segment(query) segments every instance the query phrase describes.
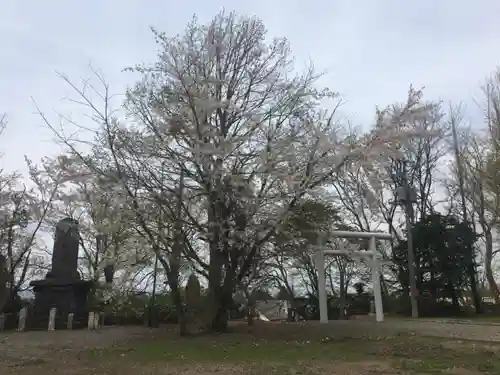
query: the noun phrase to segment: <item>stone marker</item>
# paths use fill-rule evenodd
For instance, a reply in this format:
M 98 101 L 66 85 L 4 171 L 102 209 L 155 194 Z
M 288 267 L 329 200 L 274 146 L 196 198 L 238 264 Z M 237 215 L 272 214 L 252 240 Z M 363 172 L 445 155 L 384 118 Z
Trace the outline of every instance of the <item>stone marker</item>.
M 67 328 L 68 330 L 72 330 L 73 328 L 74 313 L 69 313 L 68 315 Z
M 95 327 L 95 316 L 94 312 L 89 312 L 88 317 L 88 328 L 89 330 L 93 330 Z
M 25 307 L 20 310 L 19 315 L 18 327 L 18 331 L 22 332 L 25 331 L 26 327 L 27 309 L 26 307 Z
M 99 319 L 100 315 L 99 312 L 94 312 L 94 329 L 98 329 L 99 327 Z
M 55 321 L 57 309 L 54 307 L 50 309 L 49 313 L 48 330 L 50 331 L 54 331 L 55 329 Z
M 375 315 L 375 304 L 373 300 L 371 300 L 370 303 L 370 311 L 369 315 L 371 316 Z
M 0 314 L 0 332 L 3 332 L 5 327 L 5 322 L 6 318 L 4 314 Z

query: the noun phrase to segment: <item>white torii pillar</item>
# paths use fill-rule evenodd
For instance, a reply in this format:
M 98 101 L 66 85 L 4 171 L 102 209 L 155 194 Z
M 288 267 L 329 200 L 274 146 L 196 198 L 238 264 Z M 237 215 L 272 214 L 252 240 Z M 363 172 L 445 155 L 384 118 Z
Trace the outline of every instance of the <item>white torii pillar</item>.
M 388 240 L 392 239 L 390 234 L 373 232 L 362 232 L 334 231 L 331 236 L 341 238 L 369 238 L 369 251 L 354 251 L 324 250 L 319 248 L 316 254 L 316 265 L 318 272 L 318 285 L 319 299 L 320 323 L 328 323 L 328 311 L 326 287 L 325 268 L 325 255 L 345 255 L 353 257 L 367 257 L 371 258 L 371 265 L 373 288 L 373 293 L 375 302 L 376 318 L 376 322 L 384 322 L 384 316 L 380 280 L 380 266 L 381 264 L 376 251 L 376 239 Z

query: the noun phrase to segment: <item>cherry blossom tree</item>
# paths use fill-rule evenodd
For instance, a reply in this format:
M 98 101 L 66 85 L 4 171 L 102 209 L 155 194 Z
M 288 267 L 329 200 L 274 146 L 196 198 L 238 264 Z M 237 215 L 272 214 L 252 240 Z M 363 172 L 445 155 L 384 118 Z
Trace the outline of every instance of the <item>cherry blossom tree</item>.
M 37 235 L 45 229 L 46 219 L 53 206 L 54 200 L 59 187 L 58 176 L 50 176 L 44 168 L 36 165 L 26 158 L 29 180 L 25 182 L 20 174 L 0 172 L 0 254 L 5 260 L 5 265 L 8 275 L 8 290 L 7 297 L 14 296 L 25 287 L 27 282 L 45 270 L 45 258 L 43 252 L 43 245 Z M 0 301 L 0 309 L 7 300 Z
M 114 280 L 113 285 L 116 292 L 122 293 L 128 290 L 137 288 L 144 280 L 145 269 L 152 266 L 151 258 L 147 242 L 135 228 L 130 213 L 120 195 L 113 194 L 116 189 L 109 183 L 105 183 L 100 177 L 95 175 L 79 158 L 62 155 L 56 158 L 44 160 L 45 168 L 60 176 L 60 188 L 54 200 L 54 206 L 50 216 L 50 223 L 52 227 L 63 217 L 70 217 L 79 221 L 80 241 L 80 256 L 79 265 L 81 273 L 85 278 L 104 283 L 104 268 L 111 266 Z
M 128 93 L 126 103 L 127 119 L 115 117 L 109 107 L 108 87 L 102 77 L 98 77 L 103 89 L 97 93 L 103 102 L 98 104 L 83 90 L 73 87 L 100 127 L 91 152 L 86 154 L 72 139 L 64 138 L 72 153 L 80 158 L 92 172 L 121 185 L 114 193 L 122 195 L 142 232 L 164 266 L 173 294 L 179 288 L 178 275 L 182 262 L 189 262 L 208 280 L 210 299 L 210 325 L 213 330 L 225 331 L 233 293 L 248 276 L 268 243 L 281 229 L 289 213 L 305 196 L 334 182 L 341 168 L 362 167 L 375 192 L 389 157 L 397 153 L 396 145 L 418 135 L 409 124 L 426 111 L 419 91 L 410 90 L 405 104 L 393 111 L 381 111 L 373 130 L 351 142 L 340 131 L 343 125 L 335 119 L 340 98 L 329 89 L 319 89 L 318 77 L 311 68 L 303 73 L 295 73 L 289 44 L 285 38 L 266 42 L 266 28 L 260 20 L 221 12 L 207 25 L 200 25 L 195 18 L 181 35 L 173 38 L 153 29 L 159 48 L 158 60 L 153 66 L 138 66 L 130 70 L 142 73 L 142 79 Z
M 263 246 L 276 232 L 291 208 L 297 204 L 305 194 L 334 180 L 339 168 L 345 164 L 360 163 L 374 181 L 377 161 L 382 163 L 407 127 L 407 120 L 421 115 L 425 108 L 419 103 L 421 93 L 411 91 L 406 105 L 391 112 L 381 112 L 374 131 L 360 138 L 356 144 L 346 144 L 339 134 L 334 112 L 321 109 L 319 102 L 333 100 L 332 109 L 338 104 L 338 97 L 328 89 L 316 90 L 317 77 L 312 70 L 293 77 L 289 45 L 285 40 L 276 40 L 270 45 L 264 45 L 265 27 L 258 19 L 239 19 L 234 15 L 219 14 L 209 25 L 201 26 L 194 22 L 189 25 L 183 38 L 172 38 L 155 31 L 161 50 L 158 63 L 153 67 L 138 67 L 145 77 L 128 95 L 128 108 L 145 128 L 146 134 L 154 138 L 147 159 L 140 160 L 138 153 L 128 154 L 144 166 L 153 153 L 160 163 L 170 164 L 170 177 L 175 182 L 175 170 L 182 170 L 190 182 L 190 192 L 204 195 L 205 213 L 204 221 L 192 220 L 188 225 L 196 227 L 205 236 L 210 257 L 209 268 L 210 291 L 217 302 L 213 325 L 216 330 L 226 326 L 226 312 L 234 288 L 247 274 Z M 144 180 L 153 181 L 154 175 L 148 175 Z

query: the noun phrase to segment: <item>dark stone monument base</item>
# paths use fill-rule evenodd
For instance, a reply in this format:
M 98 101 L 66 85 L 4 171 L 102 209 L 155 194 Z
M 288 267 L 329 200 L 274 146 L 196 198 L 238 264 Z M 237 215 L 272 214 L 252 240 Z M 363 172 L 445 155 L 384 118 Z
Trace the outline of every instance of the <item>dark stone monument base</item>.
M 54 307 L 58 310 L 56 312 L 55 329 L 67 329 L 68 314 L 74 313 L 73 329 L 86 328 L 88 321 L 87 296 L 94 284 L 92 281 L 76 280 L 69 282 L 63 282 L 49 278 L 49 279 L 34 281 L 29 284 L 33 287 L 35 298 L 34 307 L 30 312 L 26 323 L 28 329 L 47 329 L 48 325 L 50 309 Z

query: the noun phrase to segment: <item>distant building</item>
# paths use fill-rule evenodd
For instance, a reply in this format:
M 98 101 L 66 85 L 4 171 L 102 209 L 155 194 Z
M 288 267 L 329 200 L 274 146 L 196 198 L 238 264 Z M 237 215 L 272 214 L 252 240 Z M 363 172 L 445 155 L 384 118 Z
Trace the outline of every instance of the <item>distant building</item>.
M 259 319 L 263 320 L 270 321 L 286 320 L 288 316 L 289 302 L 285 300 L 269 300 L 265 301 L 256 301 L 256 309 L 259 314 Z

